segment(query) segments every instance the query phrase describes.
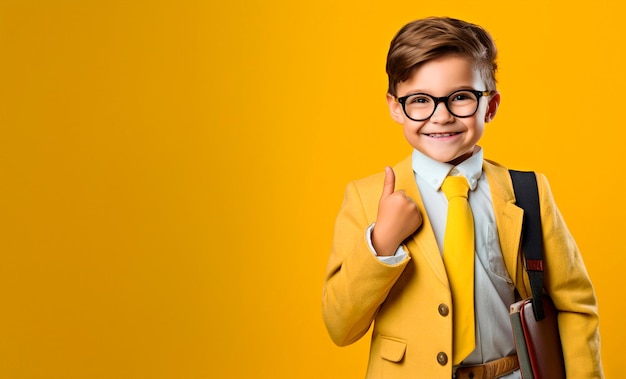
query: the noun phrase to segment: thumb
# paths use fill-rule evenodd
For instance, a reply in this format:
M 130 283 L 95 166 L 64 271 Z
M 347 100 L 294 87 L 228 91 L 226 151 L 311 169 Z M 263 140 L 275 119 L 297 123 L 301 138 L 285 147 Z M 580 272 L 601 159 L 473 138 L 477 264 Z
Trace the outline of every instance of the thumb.
M 393 194 L 395 187 L 395 174 L 392 168 L 387 166 L 385 169 L 385 174 L 383 190 L 381 197 L 381 198 L 385 198 Z

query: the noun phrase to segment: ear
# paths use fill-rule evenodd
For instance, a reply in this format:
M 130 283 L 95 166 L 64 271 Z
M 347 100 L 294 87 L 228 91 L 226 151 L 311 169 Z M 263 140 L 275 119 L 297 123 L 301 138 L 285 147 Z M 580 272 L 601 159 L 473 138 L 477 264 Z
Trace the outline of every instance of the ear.
M 488 123 L 492 121 L 494 119 L 498 109 L 500 102 L 500 96 L 499 92 L 496 91 L 494 94 L 490 95 L 490 97 L 487 110 L 485 114 L 485 122 Z
M 404 113 L 402 109 L 402 105 L 398 102 L 397 102 L 395 97 L 387 92 L 386 98 L 389 109 L 390 110 L 391 118 L 398 123 L 403 124 L 404 122 Z

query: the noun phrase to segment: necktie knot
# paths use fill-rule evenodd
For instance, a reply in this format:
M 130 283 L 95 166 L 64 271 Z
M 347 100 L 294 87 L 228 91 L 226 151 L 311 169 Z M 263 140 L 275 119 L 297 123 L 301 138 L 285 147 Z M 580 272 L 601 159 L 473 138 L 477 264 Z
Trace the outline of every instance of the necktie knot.
M 465 177 L 461 176 L 447 176 L 442 185 L 442 190 L 446 196 L 448 200 L 449 200 L 455 197 L 462 197 L 466 199 L 468 198 L 469 185 Z

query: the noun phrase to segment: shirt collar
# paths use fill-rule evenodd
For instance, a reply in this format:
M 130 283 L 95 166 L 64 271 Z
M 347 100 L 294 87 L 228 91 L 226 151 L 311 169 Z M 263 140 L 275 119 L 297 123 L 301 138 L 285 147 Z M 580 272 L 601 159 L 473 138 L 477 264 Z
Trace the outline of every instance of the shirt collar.
M 477 146 L 477 150 L 472 156 L 456 166 L 450 164 L 437 161 L 425 155 L 417 150 L 414 150 L 412 156 L 412 167 L 414 172 L 428 183 L 434 190 L 438 191 L 443 183 L 446 176 L 464 176 L 468 181 L 471 190 L 475 189 L 482 174 L 483 154 L 483 149 Z

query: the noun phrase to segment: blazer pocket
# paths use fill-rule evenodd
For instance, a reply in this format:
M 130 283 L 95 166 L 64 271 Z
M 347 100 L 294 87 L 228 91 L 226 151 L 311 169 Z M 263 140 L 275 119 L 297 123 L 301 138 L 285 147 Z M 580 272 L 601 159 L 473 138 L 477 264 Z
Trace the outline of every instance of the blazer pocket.
M 401 361 L 404 357 L 406 349 L 406 341 L 389 337 L 381 336 L 381 347 L 380 354 L 383 359 L 393 362 L 397 363 Z

